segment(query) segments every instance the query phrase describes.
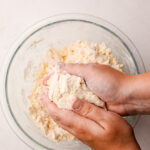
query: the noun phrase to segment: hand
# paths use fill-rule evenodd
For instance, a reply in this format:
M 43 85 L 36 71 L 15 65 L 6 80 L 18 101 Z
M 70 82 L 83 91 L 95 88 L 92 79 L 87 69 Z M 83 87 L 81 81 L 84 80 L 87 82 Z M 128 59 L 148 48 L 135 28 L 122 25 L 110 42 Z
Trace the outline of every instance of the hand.
M 44 94 L 41 98 L 42 103 L 49 114 L 60 126 L 72 134 L 84 143 L 91 147 L 94 150 L 140 150 L 140 148 L 137 143 L 132 129 L 130 125 L 123 119 L 118 115 L 112 112 L 106 111 L 92 104 L 87 103 L 86 101 L 80 100 L 76 100 L 73 105 L 73 111 L 66 110 L 60 109 L 52 102 L 50 102 L 50 101 L 47 94 Z
M 132 104 L 128 103 L 129 95 L 129 88 L 127 87 L 130 82 L 130 76 L 114 69 L 106 65 L 96 64 L 60 64 L 60 67 L 61 71 L 66 71 L 70 74 L 82 77 L 85 81 L 89 89 L 94 93 L 100 98 L 107 103 L 108 110 L 113 111 L 122 115 L 126 115 L 130 114 L 130 108 L 132 108 Z

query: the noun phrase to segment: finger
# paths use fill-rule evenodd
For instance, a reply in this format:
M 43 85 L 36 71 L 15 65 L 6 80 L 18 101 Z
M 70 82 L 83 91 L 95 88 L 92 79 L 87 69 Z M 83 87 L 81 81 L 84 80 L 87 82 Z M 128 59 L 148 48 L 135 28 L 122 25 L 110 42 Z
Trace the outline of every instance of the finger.
M 45 100 L 42 101 L 42 102 L 45 107 L 47 111 L 54 120 L 63 128 L 75 136 L 80 139 L 84 139 L 86 135 L 87 140 L 89 137 L 90 139 L 89 135 L 94 134 L 98 136 L 99 133 L 100 135 L 102 131 L 103 133 L 103 128 L 101 128 L 98 124 L 93 121 L 83 117 L 79 115 L 72 111 L 60 109 L 52 102 L 51 102 L 47 99 Z
M 111 117 L 110 112 L 107 111 L 101 108 L 89 103 L 84 100 L 81 100 L 77 99 L 74 103 L 72 107 L 74 111 L 82 116 L 92 120 L 96 122 L 104 128 L 105 128 L 106 124 L 107 124 L 106 121 L 106 120 L 110 120 L 108 119 Z
M 59 63 L 58 66 L 59 64 L 60 71 L 65 71 L 70 74 L 73 75 L 79 76 L 83 78 L 86 78 L 87 74 L 88 69 L 87 71 L 87 69 L 88 65 L 86 64 L 67 64 Z
M 48 97 L 48 93 L 49 89 L 47 87 L 42 94 L 41 93 L 40 100 L 50 99 Z
M 132 104 L 115 104 L 117 105 L 109 104 L 108 102 L 107 107 L 108 105 L 108 110 L 113 111 L 111 112 L 115 112 L 120 115 L 123 116 L 137 115 L 138 113 L 136 108 L 135 107 L 134 109 Z
M 50 75 L 49 75 L 47 76 L 43 79 L 43 84 L 44 86 L 48 86 L 47 83 L 48 79 L 49 81 Z
M 44 86 L 48 86 L 47 82 L 49 79 L 54 73 L 53 71 L 51 74 L 46 76 L 43 80 L 43 84 Z
M 48 110 L 47 109 L 47 105 L 48 105 L 50 101 L 48 95 L 48 90 L 47 88 L 44 92 L 44 93 L 41 94 L 40 99 L 42 103 L 42 104 L 46 110 L 47 112 Z
M 124 107 L 121 103 L 120 105 L 107 105 L 108 110 L 114 112 L 115 112 L 122 116 L 127 116 L 131 114 L 128 114 L 125 108 L 125 105 Z
M 103 128 L 102 128 L 97 124 L 91 120 L 90 120 L 79 115 L 71 111 L 67 110 L 62 110 L 55 106 L 57 105 L 53 104 L 55 105 L 51 104 L 51 107 L 48 107 L 51 109 L 47 109 L 50 110 L 49 113 L 54 120 L 61 126 L 69 132 L 74 135 L 78 138 L 80 139 L 84 139 L 86 135 L 86 139 L 89 138 L 88 135 L 95 134 L 96 136 L 98 132 L 100 135 L 102 131 L 103 133 Z M 52 109 L 53 106 L 54 109 Z

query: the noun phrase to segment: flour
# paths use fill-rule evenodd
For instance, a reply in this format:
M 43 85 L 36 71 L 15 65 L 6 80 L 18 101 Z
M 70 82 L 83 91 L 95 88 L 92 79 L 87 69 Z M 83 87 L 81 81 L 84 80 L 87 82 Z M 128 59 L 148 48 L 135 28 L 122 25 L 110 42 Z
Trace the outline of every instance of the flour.
M 30 107 L 29 108 L 29 112 L 32 117 L 35 124 L 46 136 L 52 140 L 57 141 L 70 140 L 75 137 L 63 129 L 55 122 L 53 120 L 45 110 L 41 103 L 40 99 L 40 95 L 49 87 L 49 98 L 56 103 L 58 107 L 68 109 L 72 109 L 73 101 L 77 98 L 83 99 L 98 106 L 103 107 L 104 103 L 95 95 L 88 88 L 85 83 L 83 79 L 79 77 L 67 74 L 62 74 L 58 72 L 58 68 L 56 67 L 58 62 L 69 63 L 94 63 L 105 64 L 110 66 L 122 72 L 123 65 L 118 63 L 114 56 L 112 54 L 110 49 L 106 47 L 105 43 L 100 44 L 80 41 L 78 41 L 72 44 L 67 45 L 58 51 L 54 49 L 49 49 L 44 59 L 41 59 L 41 63 L 38 69 L 34 74 L 35 84 L 29 96 Z M 43 80 L 47 75 L 52 75 L 48 81 L 48 87 L 43 85 Z M 92 85 L 93 79 L 90 84 Z

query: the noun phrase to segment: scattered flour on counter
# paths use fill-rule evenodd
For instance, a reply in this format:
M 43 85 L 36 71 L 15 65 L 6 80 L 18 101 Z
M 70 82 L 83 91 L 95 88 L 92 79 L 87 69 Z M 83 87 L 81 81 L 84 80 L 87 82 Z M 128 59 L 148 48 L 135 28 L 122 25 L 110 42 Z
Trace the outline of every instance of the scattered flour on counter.
M 45 91 L 46 87 L 42 84 L 45 77 L 53 72 L 58 62 L 69 63 L 94 63 L 105 64 L 110 66 L 122 72 L 123 65 L 118 63 L 112 54 L 110 49 L 106 47 L 105 43 L 99 44 L 90 42 L 82 41 L 78 41 L 74 43 L 64 47 L 58 51 L 54 49 L 50 49 L 43 60 L 42 59 L 40 64 L 38 70 L 35 71 L 34 77 L 35 83 L 31 92 L 29 96 L 29 104 L 30 102 L 29 111 L 31 117 L 32 117 L 35 124 L 46 136 L 52 140 L 59 141 L 65 140 L 69 140 L 75 137 L 63 129 L 56 123 L 53 120 L 48 114 L 43 107 L 40 100 L 40 95 Z M 77 97 L 81 99 L 84 99 L 99 106 L 103 107 L 104 103 L 86 87 L 84 80 L 79 77 L 67 74 L 62 74 L 58 72 L 55 72 L 48 81 L 49 94 L 49 98 L 53 100 L 60 108 L 64 108 L 71 109 L 72 107 L 73 100 Z

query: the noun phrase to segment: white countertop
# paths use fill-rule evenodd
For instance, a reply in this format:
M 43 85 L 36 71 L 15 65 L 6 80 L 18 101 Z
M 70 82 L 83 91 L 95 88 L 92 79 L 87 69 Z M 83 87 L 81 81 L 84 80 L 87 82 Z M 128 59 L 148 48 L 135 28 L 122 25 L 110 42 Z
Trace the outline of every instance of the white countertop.
M 0 0 L 0 64 L 2 64 L 2 59 L 15 39 L 29 26 L 41 19 L 57 14 L 71 12 L 86 13 L 101 17 L 107 20 L 115 25 L 121 29 L 131 39 L 138 49 L 144 61 L 147 71 L 150 71 L 150 0 Z M 17 138 L 15 134 L 11 130 L 8 125 L 2 113 L 0 107 L 0 149 L 7 150 L 30 150 L 30 148 Z M 138 141 L 141 146 L 142 150 L 149 150 L 150 144 L 150 116 L 142 116 L 135 129 L 135 133 Z

